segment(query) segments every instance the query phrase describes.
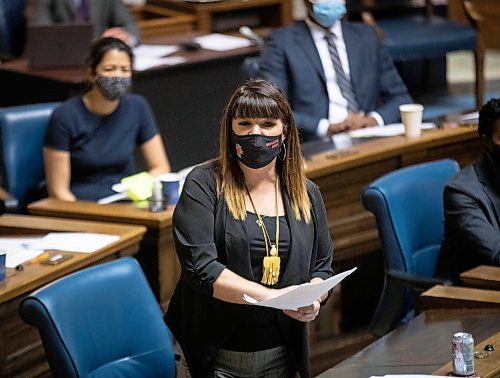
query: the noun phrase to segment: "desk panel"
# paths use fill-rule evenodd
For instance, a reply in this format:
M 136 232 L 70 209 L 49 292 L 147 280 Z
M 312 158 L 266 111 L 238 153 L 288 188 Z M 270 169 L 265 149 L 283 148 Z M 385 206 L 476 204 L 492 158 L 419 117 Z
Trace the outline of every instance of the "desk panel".
M 2 215 L 0 219 L 0 236 L 40 236 L 52 232 L 93 232 L 114 234 L 120 236 L 119 240 L 91 254 L 81 253 L 73 253 L 73 258 L 56 265 L 42 265 L 38 263 L 25 263 L 23 271 L 8 270 L 8 280 L 0 286 L 0 377 L 22 376 L 20 377 L 50 376 L 43 349 L 37 330 L 33 327 L 26 325 L 20 318 L 18 312 L 19 305 L 23 298 L 34 290 L 56 279 L 88 266 L 135 254 L 138 250 L 138 245 L 145 232 L 145 227 L 120 225 L 105 223 L 65 220 L 60 219 L 17 215 Z

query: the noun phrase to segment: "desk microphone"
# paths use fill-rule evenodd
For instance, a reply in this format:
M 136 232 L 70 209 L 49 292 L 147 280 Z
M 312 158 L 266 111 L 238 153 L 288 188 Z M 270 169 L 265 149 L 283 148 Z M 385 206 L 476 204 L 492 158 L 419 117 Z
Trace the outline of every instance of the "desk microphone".
M 264 44 L 264 40 L 251 29 L 250 27 L 246 26 L 242 26 L 239 28 L 239 32 L 244 36 L 255 44 L 259 46 L 265 45 Z

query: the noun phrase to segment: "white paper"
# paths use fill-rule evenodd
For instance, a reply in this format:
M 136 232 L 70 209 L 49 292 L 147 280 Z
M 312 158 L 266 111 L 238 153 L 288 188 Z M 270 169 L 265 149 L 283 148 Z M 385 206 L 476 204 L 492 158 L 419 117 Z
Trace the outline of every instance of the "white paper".
M 161 57 L 163 58 L 155 57 L 136 57 L 134 64 L 134 71 L 143 71 L 152 68 L 167 65 L 175 65 L 186 62 L 186 57 L 175 56 L 170 57 Z
M 24 263 L 34 258 L 43 253 L 43 250 L 39 249 L 33 249 L 31 246 L 36 243 L 38 243 L 43 239 L 40 237 L 36 237 L 32 238 L 0 238 L 0 249 L 7 252 L 6 257 L 6 268 L 14 268 L 19 265 Z
M 479 118 L 479 112 L 477 111 L 474 112 L 462 115 L 460 118 L 460 120 L 464 122 L 467 121 L 477 121 Z
M 115 235 L 81 232 L 54 232 L 46 235 L 39 243 L 35 243 L 31 245 L 31 248 L 41 249 L 45 250 L 48 249 L 52 249 L 64 251 L 87 253 L 92 253 L 120 239 L 119 236 Z
M 246 47 L 251 46 L 251 41 L 246 38 L 231 36 L 223 34 L 216 33 L 212 33 L 207 35 L 195 38 L 194 41 L 200 44 L 202 48 L 211 50 L 220 51 L 224 51 Z
M 153 58 L 161 58 L 171 54 L 179 50 L 179 46 L 175 45 L 153 45 L 141 44 L 133 49 L 134 55 L 137 58 L 144 58 L 148 57 Z
M 346 277 L 355 271 L 357 267 L 341 273 L 321 282 L 315 283 L 305 283 L 286 293 L 274 298 L 262 301 L 258 301 L 246 294 L 243 295 L 243 299 L 247 302 L 254 305 L 274 308 L 279 309 L 291 309 L 295 310 L 301 307 L 312 305 L 311 304 L 339 283 Z
M 386 137 L 399 135 L 403 135 L 405 131 L 403 123 L 398 123 L 394 124 L 389 124 L 384 126 L 380 126 L 370 127 L 354 130 L 349 132 L 349 136 L 352 138 L 358 138 L 381 137 Z M 422 123 L 421 129 L 431 129 L 435 127 L 435 123 Z
M 96 201 L 99 204 L 108 204 L 119 201 L 129 199 L 129 197 L 127 193 L 125 192 L 121 192 L 114 194 L 100 199 Z

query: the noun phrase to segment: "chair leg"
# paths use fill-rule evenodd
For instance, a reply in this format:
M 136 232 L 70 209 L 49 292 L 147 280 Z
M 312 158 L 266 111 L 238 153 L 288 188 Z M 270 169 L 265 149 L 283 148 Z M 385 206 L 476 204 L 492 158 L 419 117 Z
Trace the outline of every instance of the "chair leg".
M 478 48 L 474 54 L 475 58 L 476 82 L 475 81 L 476 102 L 476 106 L 478 110 L 482 107 L 484 98 L 484 51 L 482 48 Z

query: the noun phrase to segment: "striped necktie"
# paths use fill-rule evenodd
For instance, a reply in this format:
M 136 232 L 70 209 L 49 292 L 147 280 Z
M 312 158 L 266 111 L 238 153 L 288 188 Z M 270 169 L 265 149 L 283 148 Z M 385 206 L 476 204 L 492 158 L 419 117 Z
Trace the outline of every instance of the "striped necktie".
M 347 108 L 348 112 L 357 112 L 360 108 L 356 100 L 356 96 L 354 91 L 352 87 L 351 81 L 347 77 L 342 66 L 338 52 L 335 43 L 335 36 L 332 32 L 328 31 L 325 36 L 328 46 L 328 48 L 335 72 L 339 88 L 342 95 L 347 101 Z

